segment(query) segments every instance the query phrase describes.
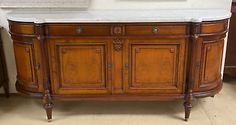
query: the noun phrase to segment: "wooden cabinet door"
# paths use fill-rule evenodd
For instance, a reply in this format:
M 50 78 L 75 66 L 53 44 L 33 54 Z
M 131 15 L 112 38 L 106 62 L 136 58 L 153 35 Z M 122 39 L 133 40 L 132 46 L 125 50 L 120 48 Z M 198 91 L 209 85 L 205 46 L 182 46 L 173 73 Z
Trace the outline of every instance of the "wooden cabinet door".
M 29 43 L 25 42 L 14 40 L 14 47 L 16 63 L 17 71 L 17 77 L 18 83 L 22 85 L 24 88 L 26 90 L 34 92 L 42 92 L 43 88 L 43 84 L 39 84 L 40 79 L 39 76 L 38 78 L 40 70 L 39 72 L 40 65 L 39 60 L 37 57 L 36 52 L 40 47 L 39 48 L 39 43 L 36 42 L 38 41 L 27 42 Z
M 124 76 L 127 76 L 125 80 L 125 91 L 128 93 L 142 93 L 140 94 L 148 93 L 146 94 L 154 93 L 158 94 L 158 93 L 162 94 L 175 93 L 184 93 L 185 73 L 185 66 L 186 62 L 185 61 L 186 57 L 185 53 L 186 49 L 186 43 L 185 39 L 161 40 L 132 40 L 128 41 L 126 47 L 128 51 L 127 59 L 127 64 L 123 64 L 129 67 L 126 71 Z
M 198 82 L 197 86 L 194 88 L 197 90 L 209 90 L 214 88 L 217 87 L 219 82 L 217 81 L 221 81 L 221 72 L 222 60 L 224 44 L 224 39 L 220 39 L 222 40 L 210 41 L 205 41 L 203 40 L 202 54 L 201 74 L 201 82 Z
M 110 88 L 111 88 L 109 79 L 108 75 L 111 69 L 110 61 L 109 56 L 110 51 L 109 48 L 109 40 L 105 40 L 81 39 L 82 40 L 76 39 L 75 40 L 69 39 L 59 40 L 61 39 L 57 39 L 48 41 L 49 45 L 49 51 L 51 75 L 52 89 L 54 94 L 74 95 L 79 94 L 106 94 L 110 93 Z

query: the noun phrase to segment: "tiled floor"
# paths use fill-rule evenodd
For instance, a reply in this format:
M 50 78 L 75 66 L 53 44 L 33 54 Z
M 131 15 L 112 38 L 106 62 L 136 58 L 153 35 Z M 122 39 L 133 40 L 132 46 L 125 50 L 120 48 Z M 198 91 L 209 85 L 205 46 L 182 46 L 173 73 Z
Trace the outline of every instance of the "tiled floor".
M 219 94 L 212 98 L 195 99 L 194 102 L 190 120 L 187 122 L 183 121 L 184 113 L 183 105 L 183 101 L 165 102 L 68 102 L 54 101 L 55 106 L 54 109 L 54 118 L 52 122 L 48 123 L 45 119 L 45 113 L 43 108 L 39 99 L 34 99 L 26 97 L 18 96 L 13 96 L 8 99 L 0 96 L 0 125 L 69 125 L 236 125 L 236 80 L 227 80 L 224 84 L 223 90 Z

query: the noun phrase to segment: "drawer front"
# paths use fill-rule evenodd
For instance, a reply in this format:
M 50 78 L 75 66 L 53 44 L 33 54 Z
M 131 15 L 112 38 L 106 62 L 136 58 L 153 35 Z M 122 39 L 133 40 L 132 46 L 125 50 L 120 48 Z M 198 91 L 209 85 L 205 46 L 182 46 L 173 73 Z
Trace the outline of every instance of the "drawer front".
M 9 26 L 10 24 L 10 32 L 14 34 L 29 35 L 34 35 L 35 31 L 34 33 L 34 24 L 32 23 L 20 23 L 10 22 Z
M 201 29 L 201 33 L 206 34 L 220 33 L 226 31 L 228 26 L 228 22 L 224 20 L 223 21 L 211 22 L 207 22 L 203 23 Z
M 126 35 L 183 35 L 187 34 L 187 26 L 185 25 L 167 25 L 169 26 L 165 25 L 129 25 L 131 26 L 126 26 Z
M 51 24 L 47 26 L 46 27 L 46 34 L 50 36 L 103 36 L 110 35 L 110 26 L 108 25 L 85 25 L 73 24 Z

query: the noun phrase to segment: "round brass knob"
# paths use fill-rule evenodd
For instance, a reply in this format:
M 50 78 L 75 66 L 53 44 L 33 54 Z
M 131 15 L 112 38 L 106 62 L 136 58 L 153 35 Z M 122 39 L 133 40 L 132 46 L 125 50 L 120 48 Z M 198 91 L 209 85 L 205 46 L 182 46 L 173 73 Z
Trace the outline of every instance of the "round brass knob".
M 76 30 L 76 31 L 78 34 L 82 33 L 82 28 L 80 27 L 79 26 Z
M 153 28 L 153 33 L 157 34 L 159 32 L 159 28 L 157 26 Z

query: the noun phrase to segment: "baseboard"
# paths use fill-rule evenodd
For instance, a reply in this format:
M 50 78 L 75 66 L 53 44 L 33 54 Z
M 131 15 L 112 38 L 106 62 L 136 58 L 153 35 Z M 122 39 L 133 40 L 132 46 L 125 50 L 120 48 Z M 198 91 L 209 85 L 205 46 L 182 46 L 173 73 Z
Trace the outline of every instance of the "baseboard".
M 21 94 L 17 93 L 9 93 L 9 96 L 19 96 Z M 0 93 L 0 97 L 5 97 L 6 95 L 4 93 Z

